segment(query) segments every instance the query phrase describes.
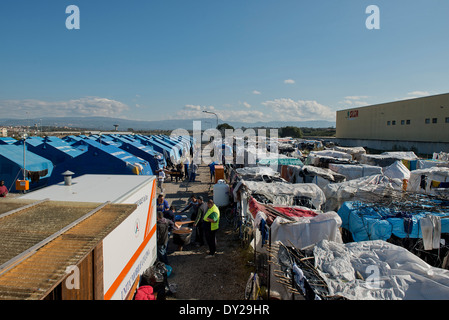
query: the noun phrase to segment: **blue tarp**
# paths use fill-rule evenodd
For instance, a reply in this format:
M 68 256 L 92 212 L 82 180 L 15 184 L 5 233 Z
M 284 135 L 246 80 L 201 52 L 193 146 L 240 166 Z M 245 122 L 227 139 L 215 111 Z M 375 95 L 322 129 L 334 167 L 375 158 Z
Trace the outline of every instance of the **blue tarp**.
M 16 191 L 15 186 L 15 181 L 18 179 L 23 179 L 23 168 L 24 156 L 23 141 L 21 145 L 0 145 L 0 179 L 5 181 L 5 186 L 12 192 Z M 30 182 L 30 190 L 40 187 L 45 186 L 53 171 L 53 166 L 52 162 L 27 150 L 25 154 L 25 169 L 30 172 L 31 176 L 35 177 L 36 173 L 40 175 L 38 180 L 27 178 Z
M 385 241 L 393 235 L 400 238 L 422 238 L 420 223 L 420 219 L 426 216 L 426 214 L 430 214 L 442 217 L 449 216 L 449 212 L 431 212 L 423 211 L 414 213 L 398 211 L 387 207 L 377 206 L 355 201 L 349 201 L 343 203 L 338 213 L 342 220 L 342 227 L 351 232 L 354 241 L 381 240 Z M 449 219 L 441 219 L 441 233 L 449 233 Z

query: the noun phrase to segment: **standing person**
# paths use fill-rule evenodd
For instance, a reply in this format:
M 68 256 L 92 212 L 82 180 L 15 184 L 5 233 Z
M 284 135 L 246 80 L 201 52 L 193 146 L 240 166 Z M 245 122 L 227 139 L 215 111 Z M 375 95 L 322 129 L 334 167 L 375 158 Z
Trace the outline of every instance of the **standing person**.
M 7 193 L 8 195 L 8 190 L 6 186 L 4 184 L 4 180 L 1 180 L 0 183 L 0 197 L 6 197 Z
M 216 162 L 213 162 L 209 164 L 210 172 L 210 177 L 212 183 L 214 181 L 215 171 L 215 166 Z
M 188 179 L 189 177 L 189 158 L 187 155 L 184 163 L 185 178 Z
M 157 211 L 160 211 L 164 213 L 166 211 L 170 209 L 170 207 L 168 201 L 164 199 L 164 194 L 160 193 L 157 199 Z
M 163 167 L 163 168 L 159 170 L 158 175 L 158 185 L 160 189 L 161 192 L 164 192 L 163 188 L 163 184 L 166 176 L 165 173 L 165 167 Z
M 189 181 L 191 182 L 195 182 L 196 174 L 197 174 L 198 166 L 196 163 L 192 162 L 191 167 L 191 172 Z
M 183 209 L 179 212 L 182 213 L 190 209 L 190 220 L 195 220 L 197 216 L 197 212 L 198 208 L 199 205 L 198 200 L 195 195 L 192 195 L 190 198 L 188 205 Z
M 157 255 L 159 260 L 164 263 L 168 264 L 167 252 L 167 248 L 169 237 L 170 230 L 171 230 L 177 226 L 170 220 L 163 217 L 162 211 L 158 211 L 157 214 Z
M 214 203 L 213 199 L 209 199 L 208 204 L 207 202 L 208 209 L 204 216 L 203 221 L 203 228 L 208 245 L 210 250 L 206 258 L 210 258 L 214 257 L 216 250 L 216 232 L 219 228 L 219 224 L 220 214 L 218 207 Z
M 197 216 L 194 223 L 195 230 L 195 241 L 198 247 L 204 245 L 204 233 L 203 222 L 204 216 L 208 209 L 207 203 L 203 201 L 203 197 L 199 195 L 198 200 L 198 204 L 199 204 L 197 212 Z

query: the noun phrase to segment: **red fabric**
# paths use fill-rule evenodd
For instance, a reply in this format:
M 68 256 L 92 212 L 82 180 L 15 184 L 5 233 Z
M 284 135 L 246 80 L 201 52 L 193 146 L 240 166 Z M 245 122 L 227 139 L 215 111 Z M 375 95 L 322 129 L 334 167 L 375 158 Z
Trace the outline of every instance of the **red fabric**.
M 142 286 L 138 288 L 136 294 L 134 298 L 134 300 L 156 300 L 156 299 L 153 293 L 153 289 L 152 286 L 148 286 Z
M 319 214 L 312 210 L 303 209 L 292 207 L 287 207 L 269 206 L 273 209 L 287 216 L 294 217 L 314 217 Z M 267 217 L 267 225 L 271 225 L 274 220 L 278 215 L 273 214 L 266 209 L 266 205 L 262 204 L 258 202 L 252 197 L 250 197 L 249 204 L 249 209 L 254 218 L 256 217 L 258 211 L 264 212 Z
M 274 207 L 274 209 L 288 216 L 307 217 L 314 217 L 318 215 L 315 211 L 304 209 L 289 207 Z

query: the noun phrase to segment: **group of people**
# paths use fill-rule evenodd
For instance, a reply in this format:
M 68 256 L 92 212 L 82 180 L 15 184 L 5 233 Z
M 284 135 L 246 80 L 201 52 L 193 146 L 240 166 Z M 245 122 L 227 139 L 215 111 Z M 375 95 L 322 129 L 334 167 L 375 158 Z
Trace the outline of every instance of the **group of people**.
M 182 213 L 190 209 L 190 220 L 193 221 L 194 233 L 195 236 L 194 241 L 197 247 L 203 246 L 205 241 L 209 247 L 209 251 L 205 258 L 211 258 L 215 256 L 216 250 L 216 233 L 219 228 L 220 212 L 218 207 L 211 198 L 206 203 L 202 196 L 198 196 L 192 195 L 186 207 L 179 212 Z M 167 245 L 172 231 L 179 228 L 175 222 L 176 215 L 174 207 L 169 205 L 163 194 L 159 194 L 157 201 L 157 237 L 158 259 L 168 265 L 167 252 Z
M 190 163 L 189 158 L 185 158 L 184 162 L 181 162 L 174 167 L 170 172 L 176 172 L 175 176 L 176 182 L 178 182 L 178 178 L 183 179 L 188 179 L 189 182 L 195 182 L 198 171 L 198 164 L 194 162 Z M 164 166 L 157 171 L 158 175 L 158 186 L 161 192 L 164 192 L 163 184 L 164 184 L 166 177 L 167 168 Z M 173 175 L 171 179 L 173 181 Z

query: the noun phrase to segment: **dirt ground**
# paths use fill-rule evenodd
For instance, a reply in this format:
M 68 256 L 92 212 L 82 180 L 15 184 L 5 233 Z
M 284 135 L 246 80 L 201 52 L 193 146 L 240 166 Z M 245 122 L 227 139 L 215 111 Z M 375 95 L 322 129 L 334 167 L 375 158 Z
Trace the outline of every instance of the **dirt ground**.
M 177 245 L 173 243 L 173 236 L 169 239 L 168 250 L 168 261 L 173 270 L 169 278 L 169 284 L 175 284 L 177 288 L 176 295 L 167 299 L 179 299 L 185 300 L 189 299 L 208 300 L 243 300 L 246 283 L 253 268 L 248 262 L 253 260 L 250 248 L 245 250 L 240 247 L 237 235 L 227 224 L 221 211 L 220 228 L 217 232 L 217 251 L 214 258 L 205 259 L 208 249 L 207 244 L 197 248 L 194 243 L 194 233 L 192 237 L 191 243 L 185 246 L 180 251 Z M 213 184 L 210 180 L 209 166 L 201 165 L 195 182 L 182 181 L 176 182 L 171 182 L 169 177 L 164 184 L 164 191 L 166 200 L 175 207 L 178 212 L 186 206 L 191 195 L 203 196 L 205 201 L 213 196 Z M 181 213 L 190 217 L 190 212 Z

